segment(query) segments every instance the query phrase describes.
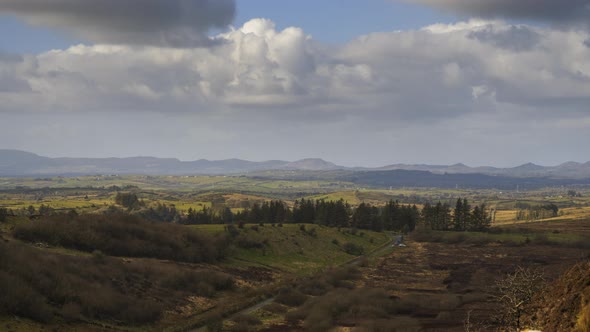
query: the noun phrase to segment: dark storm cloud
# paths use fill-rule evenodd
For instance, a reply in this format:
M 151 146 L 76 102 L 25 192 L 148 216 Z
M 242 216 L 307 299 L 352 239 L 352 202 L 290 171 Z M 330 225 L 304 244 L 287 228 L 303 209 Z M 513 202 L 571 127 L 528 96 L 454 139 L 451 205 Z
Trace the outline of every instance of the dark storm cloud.
M 201 46 L 211 42 L 206 33 L 210 28 L 227 26 L 232 23 L 235 15 L 235 1 L 231 0 L 1 0 L 0 5 L 0 13 L 15 15 L 34 25 L 51 27 L 61 29 L 92 42 L 107 43 L 152 45 L 178 47 Z
M 474 31 L 468 34 L 469 38 L 475 39 L 481 42 L 491 44 L 496 47 L 517 52 L 530 50 L 539 43 L 540 37 L 538 33 L 524 26 L 511 26 L 509 29 L 501 31 L 495 31 L 491 26 L 484 29 Z
M 464 14 L 487 18 L 498 18 L 496 17 L 529 19 L 568 24 L 590 24 L 590 0 L 406 0 L 410 2 L 424 4 L 430 6 Z
M 23 62 L 23 58 L 21 55 L 9 54 L 4 53 L 0 52 L 0 93 L 22 93 L 31 92 L 31 87 L 26 81 L 19 77 L 15 71 L 15 66 Z

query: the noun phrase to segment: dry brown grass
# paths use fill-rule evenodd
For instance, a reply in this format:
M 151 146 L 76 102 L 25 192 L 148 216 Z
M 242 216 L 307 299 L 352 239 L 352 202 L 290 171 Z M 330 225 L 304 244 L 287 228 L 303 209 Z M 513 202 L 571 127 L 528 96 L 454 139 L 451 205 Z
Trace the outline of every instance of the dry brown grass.
M 590 331 L 590 303 L 584 306 L 581 310 L 576 321 L 575 332 L 586 332 Z

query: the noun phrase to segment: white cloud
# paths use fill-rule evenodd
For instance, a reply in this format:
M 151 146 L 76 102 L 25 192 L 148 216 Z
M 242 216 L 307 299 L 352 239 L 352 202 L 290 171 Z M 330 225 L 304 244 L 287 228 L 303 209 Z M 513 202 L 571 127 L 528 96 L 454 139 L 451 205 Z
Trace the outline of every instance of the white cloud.
M 473 128 L 474 119 L 488 119 L 478 131 L 488 134 L 503 131 L 500 121 L 525 122 L 532 117 L 549 125 L 560 118 L 559 134 L 567 135 L 566 125 L 573 124 L 580 128 L 577 118 L 587 119 L 590 100 L 590 49 L 584 43 L 590 36 L 587 32 L 508 24 L 501 21 L 474 20 L 447 25 L 439 24 L 412 31 L 374 33 L 360 37 L 344 45 L 330 46 L 317 43 L 300 28 L 292 27 L 279 31 L 271 20 L 255 19 L 238 28 L 215 37 L 223 42 L 212 48 L 177 48 L 103 44 L 74 46 L 68 49 L 21 57 L 0 56 L 0 112 L 10 115 L 61 112 L 76 114 L 124 113 L 131 117 L 146 113 L 193 119 L 203 133 L 218 128 L 232 134 L 236 141 L 219 143 L 228 145 L 228 151 L 238 151 L 238 143 L 257 145 L 262 134 L 274 132 L 278 137 L 273 144 L 279 149 L 288 143 L 296 144 L 296 139 L 282 137 L 287 133 L 294 135 L 314 123 L 323 126 L 306 137 L 309 144 L 324 137 L 341 137 L 343 132 L 352 133 L 348 145 L 358 147 L 373 140 L 384 139 L 391 145 L 399 148 L 407 136 L 420 141 L 422 148 L 436 135 L 447 135 L 450 143 L 458 136 L 447 128 Z M 194 143 L 199 133 L 183 135 Z M 418 139 L 410 130 L 418 130 L 425 138 Z M 590 139 L 589 135 L 578 132 L 576 137 Z M 254 138 L 244 139 L 251 132 L 259 133 Z M 523 125 L 524 130 L 535 131 L 534 127 Z M 330 141 L 329 146 L 335 150 L 337 144 Z M 481 137 L 473 138 L 473 142 L 485 140 Z M 228 158 L 238 155 L 228 152 Z
M 86 111 L 101 109 L 181 111 L 209 109 L 214 112 L 214 105 L 259 107 L 288 106 L 295 108 L 339 104 L 371 105 L 374 110 L 383 113 L 410 113 L 417 118 L 435 115 L 442 118 L 474 110 L 473 98 L 484 85 L 486 91 L 495 91 L 496 98 L 502 102 L 543 107 L 546 102 L 569 102 L 590 98 L 590 50 L 584 44 L 589 34 L 578 31 L 562 31 L 478 20 L 448 25 L 438 24 L 414 31 L 369 34 L 339 47 L 324 47 L 316 43 L 300 29 L 291 27 L 278 32 L 272 20 L 254 19 L 240 28 L 218 36 L 225 43 L 213 48 L 184 48 L 139 47 L 120 45 L 77 45 L 65 50 L 56 50 L 35 56 L 0 60 L 0 88 L 14 83 L 14 89 L 3 89 L 17 104 L 20 97 L 25 105 L 32 92 L 46 110 L 63 109 Z M 522 34 L 538 36 L 534 43 L 522 38 Z M 455 109 L 449 114 L 443 110 L 449 107 Z

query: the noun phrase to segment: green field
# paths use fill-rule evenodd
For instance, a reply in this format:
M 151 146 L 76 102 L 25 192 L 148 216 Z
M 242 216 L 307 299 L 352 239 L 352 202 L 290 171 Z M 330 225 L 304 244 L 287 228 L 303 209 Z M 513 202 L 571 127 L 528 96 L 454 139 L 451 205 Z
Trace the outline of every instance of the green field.
M 313 273 L 331 266 L 339 265 L 357 257 L 346 253 L 341 247 L 348 242 L 363 248 L 367 255 L 390 241 L 390 235 L 386 233 L 380 233 L 368 231 L 359 231 L 354 234 L 348 229 L 340 229 L 308 224 L 304 225 L 305 231 L 300 230 L 301 225 L 285 224 L 281 227 L 268 225 L 264 226 L 253 226 L 258 230 L 253 230 L 251 225 L 247 225 L 240 231 L 242 236 L 248 241 L 260 243 L 265 243 L 264 248 L 248 249 L 237 247 L 233 249 L 229 265 L 235 266 L 254 265 L 272 268 L 284 272 L 302 275 Z M 224 232 L 222 225 L 200 225 L 198 226 L 187 226 L 212 234 Z

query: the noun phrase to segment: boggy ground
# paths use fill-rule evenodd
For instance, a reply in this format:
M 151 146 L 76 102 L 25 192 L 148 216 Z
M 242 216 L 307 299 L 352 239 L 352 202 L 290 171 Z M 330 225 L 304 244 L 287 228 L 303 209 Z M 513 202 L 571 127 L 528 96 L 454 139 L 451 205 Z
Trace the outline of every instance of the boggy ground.
M 409 240 L 406 248 L 400 248 L 388 256 L 380 260 L 375 266 L 365 268 L 363 275 L 362 286 L 385 289 L 390 295 L 415 303 L 415 308 L 406 312 L 413 318 L 419 320 L 423 331 L 464 331 L 467 320 L 473 329 L 494 330 L 494 319 L 499 308 L 495 298 L 495 281 L 504 275 L 514 271 L 516 267 L 537 267 L 543 270 L 549 280 L 557 278 L 562 272 L 586 255 L 588 251 L 583 249 L 535 245 L 507 246 L 499 244 L 490 244 L 482 245 L 417 242 Z
M 521 225 L 516 229 L 496 229 L 489 233 L 415 232 L 406 239 L 406 247 L 390 247 L 390 253 L 367 264 L 359 264 L 358 273 L 351 270 L 335 270 L 295 284 L 283 292 L 274 302 L 246 315 L 233 319 L 233 324 L 223 324 L 223 331 L 416 331 L 491 331 L 502 330 L 514 321 L 501 321 L 501 307 L 495 282 L 524 267 L 543 272 L 545 280 L 551 282 L 573 265 L 587 258 L 590 251 L 587 241 L 580 243 L 580 236 L 590 230 L 590 221 L 581 221 L 574 224 L 561 222 L 551 225 L 545 223 Z M 542 326 L 538 317 L 533 325 Z

